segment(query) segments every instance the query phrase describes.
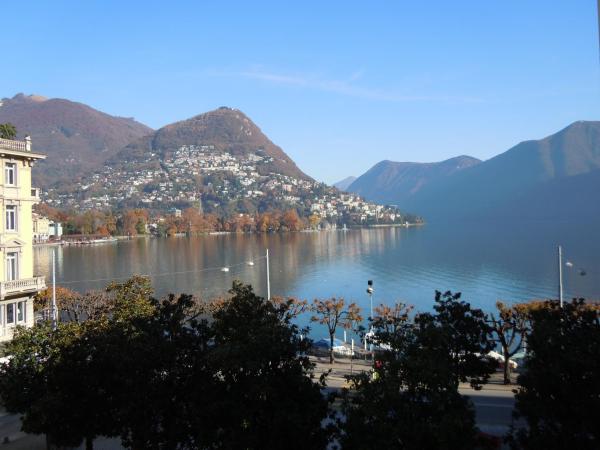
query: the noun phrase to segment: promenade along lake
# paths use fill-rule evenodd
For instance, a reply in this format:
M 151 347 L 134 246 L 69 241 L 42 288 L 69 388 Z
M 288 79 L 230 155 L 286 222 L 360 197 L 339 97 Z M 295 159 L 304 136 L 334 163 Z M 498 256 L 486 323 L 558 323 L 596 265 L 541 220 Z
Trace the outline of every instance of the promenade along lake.
M 35 271 L 51 280 L 51 254 L 56 251 L 57 284 L 80 291 L 102 289 L 112 279 L 123 279 L 134 274 L 150 274 L 157 295 L 186 292 L 208 298 L 226 293 L 235 279 L 251 284 L 259 294 L 266 295 L 266 267 L 264 255 L 269 248 L 271 289 L 273 295 L 295 296 L 307 299 L 341 296 L 360 305 L 368 317 L 369 299 L 366 293 L 367 280 L 374 280 L 374 304 L 401 301 L 412 304 L 419 310 L 431 309 L 435 290 L 461 291 L 464 299 L 491 312 L 497 300 L 511 302 L 543 298 L 556 298 L 558 287 L 556 246 L 562 243 L 565 260 L 573 263 L 564 267 L 565 298 L 578 297 L 600 299 L 600 226 L 560 223 L 530 222 L 505 224 L 428 224 L 422 227 L 365 229 L 273 234 L 236 234 L 165 238 L 141 238 L 97 245 L 56 247 L 42 246 L 35 249 Z

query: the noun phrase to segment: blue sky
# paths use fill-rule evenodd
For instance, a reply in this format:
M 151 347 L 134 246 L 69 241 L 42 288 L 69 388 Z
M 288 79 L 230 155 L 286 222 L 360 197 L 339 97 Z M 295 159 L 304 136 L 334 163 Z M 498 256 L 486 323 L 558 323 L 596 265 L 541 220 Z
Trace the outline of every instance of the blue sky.
M 596 0 L 542 1 L 529 0 L 318 2 L 187 2 L 53 1 L 6 2 L 2 7 L 4 60 L 0 73 L 0 97 L 10 97 L 19 92 L 66 98 L 84 103 L 111 114 L 132 117 L 155 128 L 225 105 L 242 109 L 311 176 L 327 182 L 362 173 L 382 159 L 401 161 L 436 161 L 465 153 L 485 160 L 523 140 L 544 137 L 577 120 L 600 120 L 600 80 Z

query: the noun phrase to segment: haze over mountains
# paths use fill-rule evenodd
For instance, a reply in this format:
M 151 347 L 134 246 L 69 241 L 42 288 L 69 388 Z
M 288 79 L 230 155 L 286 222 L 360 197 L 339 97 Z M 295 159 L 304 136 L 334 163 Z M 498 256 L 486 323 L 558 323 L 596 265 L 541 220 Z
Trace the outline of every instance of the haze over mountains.
M 132 141 L 151 132 L 152 129 L 130 118 L 115 117 L 94 109 L 86 105 L 64 99 L 49 99 L 36 95 L 17 94 L 13 97 L 0 100 L 0 123 L 10 122 L 15 125 L 18 131 L 18 138 L 22 139 L 26 134 L 30 134 L 35 149 L 48 155 L 47 159 L 38 163 L 33 173 L 33 183 L 37 186 L 45 188 L 56 182 L 71 182 L 86 173 L 99 167 L 117 152 Z
M 551 219 L 600 220 L 600 121 L 579 121 L 554 134 L 543 139 L 522 142 L 502 154 L 480 163 L 470 159 L 466 167 L 428 177 L 424 185 L 425 176 L 414 176 L 432 172 L 432 165 L 381 162 L 358 179 L 347 189 L 364 195 L 369 199 L 395 204 L 402 209 L 414 211 L 430 220 L 439 220 L 445 218 L 474 219 L 497 219 L 516 220 L 524 218 L 541 219 Z M 438 168 L 454 159 L 434 164 Z M 377 188 L 369 187 L 376 182 Z

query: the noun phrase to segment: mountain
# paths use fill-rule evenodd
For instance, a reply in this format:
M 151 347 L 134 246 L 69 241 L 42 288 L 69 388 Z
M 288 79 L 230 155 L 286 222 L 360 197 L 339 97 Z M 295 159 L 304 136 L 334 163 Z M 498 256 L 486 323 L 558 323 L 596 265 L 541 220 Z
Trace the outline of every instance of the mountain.
M 515 220 L 523 218 L 542 219 L 600 219 L 600 202 L 597 197 L 600 190 L 600 121 L 579 121 L 554 134 L 543 139 L 522 142 L 498 156 L 454 174 L 426 187 L 399 206 L 423 215 L 429 220 L 450 217 L 465 219 L 494 219 Z
M 311 227 L 336 225 L 393 224 L 418 223 L 420 218 L 404 213 L 393 207 L 384 207 L 365 201 L 354 195 L 344 195 L 337 189 L 316 181 L 304 174 L 281 148 L 272 143 L 250 119 L 239 110 L 224 107 L 164 127 L 129 144 L 106 162 L 102 168 L 70 185 L 55 186 L 43 195 L 47 205 L 63 209 L 98 210 L 144 208 L 153 213 L 178 213 L 172 209 L 187 210 L 185 217 L 195 211 L 216 215 L 227 220 L 244 221 L 255 224 L 257 214 L 271 212 L 273 218 L 296 216 L 310 218 Z M 180 232 L 187 231 L 190 221 L 181 219 L 178 226 Z M 266 231 L 271 225 L 265 221 L 258 227 Z
M 432 163 L 397 162 L 384 160 L 378 163 L 349 185 L 347 190 L 356 193 L 370 200 L 388 204 L 402 205 L 428 185 L 437 183 L 442 179 L 455 173 L 479 164 L 481 160 L 468 156 L 460 156 L 440 162 Z
M 272 142 L 242 111 L 228 107 L 221 108 L 178 122 L 166 126 L 147 136 L 141 138 L 128 145 L 110 160 L 109 163 L 138 162 L 147 162 L 149 158 L 161 158 L 175 151 L 183 146 L 212 146 L 216 152 L 226 152 L 236 157 L 241 157 L 257 152 L 271 159 L 269 163 L 260 165 L 258 172 L 264 175 L 273 172 L 297 178 L 308 180 L 312 179 L 302 172 L 283 150 Z
M 47 191 L 45 198 L 48 204 L 62 208 L 144 208 L 164 212 L 172 207 L 183 208 L 202 206 L 204 211 L 228 216 L 240 212 L 252 212 L 277 209 L 283 210 L 295 207 L 310 212 L 311 204 L 317 197 L 339 198 L 339 191 L 316 182 L 308 176 L 245 115 L 239 110 L 223 107 L 185 120 L 170 124 L 127 145 L 106 161 L 101 168 L 69 185 L 63 184 Z
M 18 94 L 13 97 L 0 100 L 0 123 L 10 122 L 16 126 L 20 139 L 27 135 L 31 135 L 34 150 L 47 155 L 47 159 L 36 164 L 33 173 L 33 183 L 37 186 L 45 188 L 56 182 L 71 182 L 92 170 L 99 168 L 107 160 L 129 143 L 151 132 L 150 128 L 130 118 L 115 117 L 101 112 L 83 104 L 63 99 L 48 99 L 42 96 Z
M 342 191 L 346 191 L 351 184 L 358 178 L 354 176 L 350 176 L 333 184 L 334 187 Z

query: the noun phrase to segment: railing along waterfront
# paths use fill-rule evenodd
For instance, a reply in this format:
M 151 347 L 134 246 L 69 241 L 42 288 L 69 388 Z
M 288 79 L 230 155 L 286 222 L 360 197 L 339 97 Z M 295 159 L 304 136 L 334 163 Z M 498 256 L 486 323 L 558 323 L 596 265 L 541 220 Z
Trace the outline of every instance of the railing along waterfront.
M 0 282 L 0 298 L 3 298 L 8 295 L 17 293 L 22 292 L 26 292 L 42 290 L 46 287 L 45 282 L 45 278 L 41 276 L 36 277 L 20 279 Z
M 31 141 L 29 140 L 22 141 L 6 139 L 0 138 L 0 149 L 19 151 L 24 152 L 31 151 Z

